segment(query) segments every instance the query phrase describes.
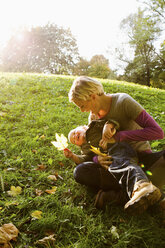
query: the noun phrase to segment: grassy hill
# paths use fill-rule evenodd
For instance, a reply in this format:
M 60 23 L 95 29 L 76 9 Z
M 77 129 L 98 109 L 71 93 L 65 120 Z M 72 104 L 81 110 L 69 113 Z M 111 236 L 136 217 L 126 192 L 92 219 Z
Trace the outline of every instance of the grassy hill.
M 161 248 L 165 247 L 165 221 L 163 217 L 156 207 L 150 209 L 141 216 L 129 216 L 124 213 L 123 209 L 112 205 L 107 207 L 105 212 L 97 211 L 93 205 L 95 197 L 95 193 L 76 183 L 73 178 L 73 170 L 75 166 L 72 162 L 64 158 L 63 153 L 55 149 L 51 143 L 55 138 L 55 133 L 62 133 L 66 136 L 70 130 L 78 125 L 87 124 L 88 113 L 81 113 L 77 107 L 68 101 L 68 92 L 74 78 L 67 76 L 48 76 L 37 74 L 27 74 L 1 73 L 0 76 L 0 226 L 6 223 L 12 223 L 18 228 L 20 233 L 16 242 L 12 242 L 13 247 L 26 247 L 32 248 L 37 247 L 66 248 L 104 248 L 108 247 L 119 248 Z M 152 115 L 165 131 L 165 90 L 156 89 L 124 82 L 108 80 L 101 80 L 105 90 L 108 93 L 124 92 L 129 94 L 145 107 L 145 109 Z M 35 243 L 40 239 L 54 234 L 55 241 L 50 241 L 47 246 Z M 153 150 L 165 149 L 165 140 L 161 140 L 152 142 Z M 11 186 L 21 187 L 19 194 L 15 196 L 11 196 Z M 32 216 L 32 213 L 37 210 L 42 212 L 40 220 Z M 78 149 L 71 145 L 68 147 L 78 153 Z M 55 175 L 54 180 L 50 179 L 49 175 Z M 46 191 L 53 189 L 53 195 L 51 191 Z

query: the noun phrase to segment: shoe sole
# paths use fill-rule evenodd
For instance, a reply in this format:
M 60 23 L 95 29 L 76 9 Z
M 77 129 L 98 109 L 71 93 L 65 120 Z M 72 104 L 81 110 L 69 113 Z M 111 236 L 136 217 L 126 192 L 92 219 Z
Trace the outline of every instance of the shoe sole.
M 161 193 L 159 189 L 157 188 L 155 188 L 155 189 L 147 194 L 144 195 L 140 198 L 133 202 L 130 202 L 126 203 L 124 208 L 127 213 L 132 215 L 141 214 L 151 205 L 152 205 L 159 201 L 160 197 L 161 197 Z

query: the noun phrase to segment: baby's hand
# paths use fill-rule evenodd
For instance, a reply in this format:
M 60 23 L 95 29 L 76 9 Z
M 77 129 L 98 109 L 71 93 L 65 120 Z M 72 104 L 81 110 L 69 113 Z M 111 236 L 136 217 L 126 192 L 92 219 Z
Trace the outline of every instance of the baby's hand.
M 72 158 L 73 156 L 73 152 L 67 148 L 66 147 L 63 151 L 64 156 L 67 158 Z

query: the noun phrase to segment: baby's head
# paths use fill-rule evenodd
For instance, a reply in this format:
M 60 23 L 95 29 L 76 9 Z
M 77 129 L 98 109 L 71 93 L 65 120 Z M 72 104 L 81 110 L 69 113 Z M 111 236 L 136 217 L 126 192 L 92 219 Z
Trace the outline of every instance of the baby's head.
M 68 138 L 71 143 L 76 145 L 79 146 L 80 146 L 86 142 L 85 134 L 87 129 L 87 126 L 78 126 L 78 127 L 70 131 L 68 135 Z

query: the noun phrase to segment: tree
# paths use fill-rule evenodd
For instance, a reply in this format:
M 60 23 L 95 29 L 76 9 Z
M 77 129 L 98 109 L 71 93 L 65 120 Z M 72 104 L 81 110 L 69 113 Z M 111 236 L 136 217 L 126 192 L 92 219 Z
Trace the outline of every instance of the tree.
M 104 55 L 95 55 L 91 58 L 90 63 L 92 65 L 105 65 L 109 66 L 109 60 L 104 57 Z
M 2 56 L 2 62 L 3 70 L 8 71 L 16 71 L 39 72 L 47 72 L 57 74 L 71 74 L 76 61 L 78 57 L 78 50 L 75 38 L 72 35 L 69 29 L 65 29 L 54 24 L 48 24 L 44 26 L 34 27 L 29 30 L 25 29 L 20 31 L 15 35 L 11 37 L 3 51 Z
M 79 61 L 77 62 L 73 69 L 73 74 L 76 75 L 83 75 L 87 76 L 89 73 L 90 66 L 90 62 L 89 61 L 85 59 L 80 57 Z
M 110 74 L 114 79 L 115 74 L 114 72 L 110 70 L 109 65 L 109 61 L 102 55 L 94 55 L 91 59 L 90 61 L 86 60 L 87 59 L 80 58 L 79 60 L 75 66 L 73 71 L 75 75 L 84 75 L 93 77 L 104 78 L 108 78 Z
M 161 45 L 160 53 L 157 56 L 155 60 L 155 70 L 153 72 L 153 76 L 151 81 L 151 85 L 154 87 L 158 87 L 164 89 L 165 89 L 165 40 Z
M 127 18 L 123 20 L 121 26 L 122 28 L 126 28 L 128 33 L 129 39 L 129 44 L 134 47 L 134 59 L 128 63 L 128 65 L 126 68 L 126 74 L 133 75 L 137 77 L 132 77 L 135 81 L 133 82 L 143 83 L 144 85 L 145 80 L 148 86 L 150 86 L 150 82 L 152 75 L 153 65 L 153 61 L 155 58 L 154 43 L 156 39 L 157 35 L 159 35 L 160 31 L 160 29 L 156 21 L 152 20 L 150 17 L 146 17 L 144 16 L 144 12 L 139 9 L 137 14 L 131 15 Z M 139 78 L 143 78 L 143 82 L 139 82 Z M 132 72 L 130 71 L 128 70 L 132 70 Z
M 89 70 L 89 74 L 88 75 L 92 77 L 104 78 L 108 78 L 111 71 L 109 67 L 109 63 L 108 59 L 107 59 L 102 55 L 96 55 L 91 58 L 90 63 L 91 66 Z
M 165 0 L 144 0 L 146 1 L 141 1 L 146 5 L 146 9 L 150 12 L 148 13 L 152 14 L 152 17 L 157 19 L 157 21 L 160 21 L 165 23 Z

